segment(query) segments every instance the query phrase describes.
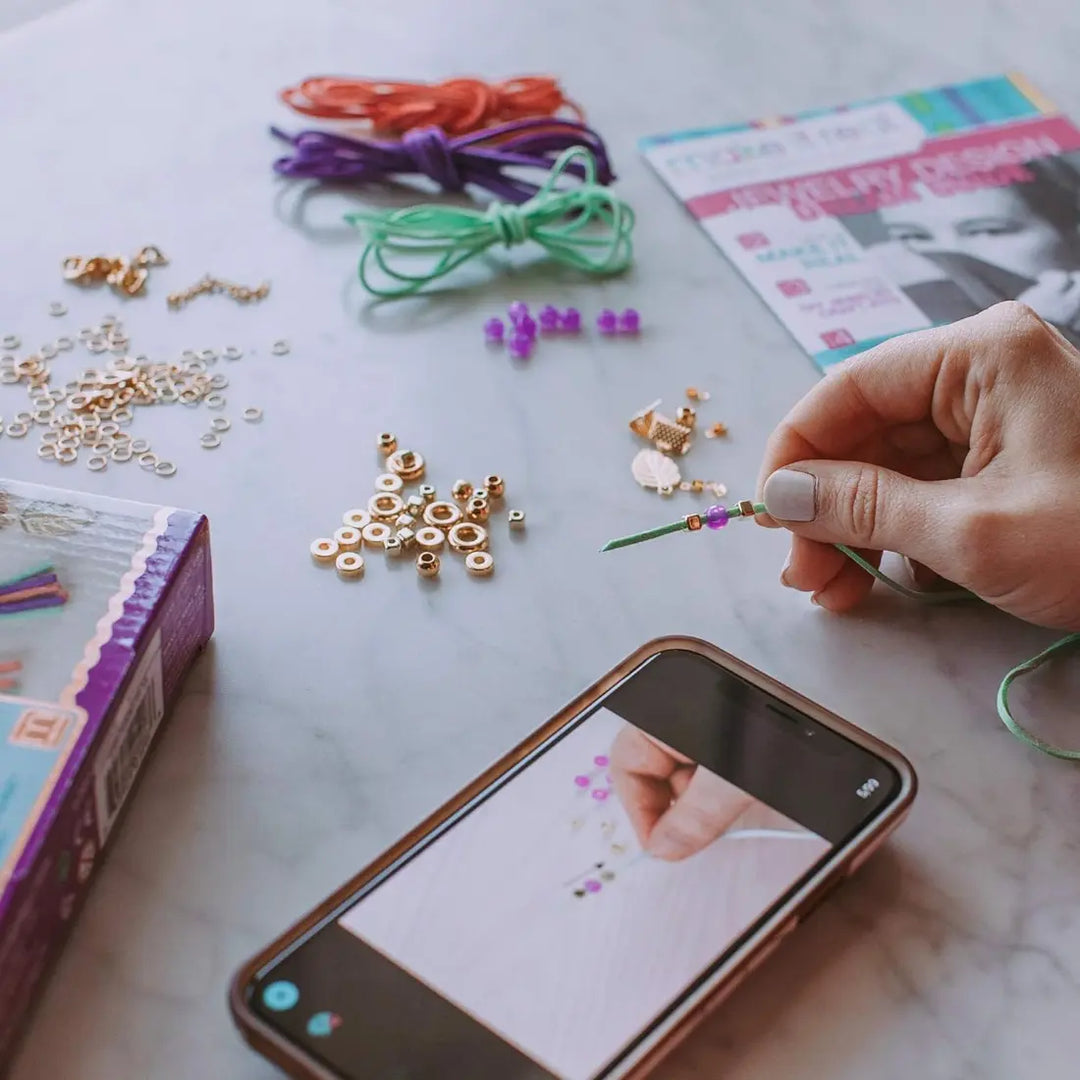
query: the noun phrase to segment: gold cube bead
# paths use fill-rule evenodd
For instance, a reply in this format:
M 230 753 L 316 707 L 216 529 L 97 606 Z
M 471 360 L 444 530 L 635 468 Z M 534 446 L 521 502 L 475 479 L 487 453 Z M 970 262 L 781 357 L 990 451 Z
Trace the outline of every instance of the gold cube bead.
M 400 542 L 403 548 L 407 551 L 416 545 L 416 532 L 407 526 L 398 530 L 395 535 L 396 539 Z
M 517 509 L 513 509 L 508 512 L 508 522 L 511 529 L 521 529 L 525 527 L 526 520 L 526 516 L 524 511 Z
M 395 524 L 399 530 L 400 529 L 408 528 L 416 523 L 416 519 L 409 513 L 403 513 L 395 519 Z
M 474 488 L 472 484 L 467 480 L 459 479 L 453 485 L 451 489 L 452 498 L 456 501 L 461 502 L 466 502 L 472 497 Z
M 686 517 L 686 523 L 689 531 L 697 531 L 701 529 L 703 522 L 700 514 L 691 514 Z
M 419 574 L 424 577 L 434 577 L 439 573 L 440 565 L 440 559 L 434 552 L 428 551 L 422 551 L 416 560 L 416 567 Z
M 405 504 L 406 512 L 416 518 L 421 518 L 427 502 L 420 495 L 413 495 L 408 498 Z
M 397 557 L 402 555 L 404 550 L 403 546 L 396 536 L 392 536 L 385 541 L 384 548 L 386 555 L 392 557 Z
M 754 517 L 756 512 L 753 501 L 747 500 L 739 500 L 738 507 L 742 517 L 750 518 Z
M 418 494 L 425 504 L 429 504 L 435 500 L 437 493 L 436 488 L 432 485 L 425 484 L 418 487 Z

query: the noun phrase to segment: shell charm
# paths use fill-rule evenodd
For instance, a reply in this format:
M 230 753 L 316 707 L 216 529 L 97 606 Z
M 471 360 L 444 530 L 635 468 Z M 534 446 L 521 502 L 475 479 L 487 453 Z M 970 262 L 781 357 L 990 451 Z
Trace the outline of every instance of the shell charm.
M 631 470 L 635 480 L 643 487 L 655 489 L 662 495 L 671 495 L 681 481 L 681 473 L 676 463 L 666 455 L 657 450 L 643 449 L 632 460 Z

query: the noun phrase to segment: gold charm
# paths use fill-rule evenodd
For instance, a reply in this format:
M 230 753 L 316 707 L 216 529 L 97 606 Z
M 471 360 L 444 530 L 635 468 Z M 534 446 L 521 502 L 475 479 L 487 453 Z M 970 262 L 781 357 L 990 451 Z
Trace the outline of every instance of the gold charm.
M 662 403 L 659 399 L 632 417 L 629 426 L 633 432 L 653 443 L 657 449 L 669 453 L 683 455 L 690 449 L 692 438 L 692 429 L 656 412 L 657 407 Z
M 658 450 L 642 450 L 634 457 L 631 467 L 634 478 L 642 487 L 654 489 L 661 494 L 670 495 L 680 483 L 681 475 L 677 464 Z

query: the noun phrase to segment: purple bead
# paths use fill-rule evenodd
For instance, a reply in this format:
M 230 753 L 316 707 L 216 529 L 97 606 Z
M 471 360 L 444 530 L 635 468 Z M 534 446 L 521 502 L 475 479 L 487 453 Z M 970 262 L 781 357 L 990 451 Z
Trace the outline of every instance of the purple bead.
M 517 332 L 531 340 L 535 340 L 537 333 L 537 323 L 530 315 L 525 314 L 516 325 Z
M 602 887 L 601 883 L 593 879 L 587 879 L 584 883 L 584 887 L 588 893 L 596 893 L 600 891 Z
M 524 302 L 519 300 L 511 303 L 508 309 L 508 313 L 511 323 L 515 326 L 519 324 L 521 320 L 529 314 L 529 310 L 528 305 Z
M 608 798 L 609 792 L 605 789 L 596 789 L 591 792 L 593 800 L 602 802 Z
M 501 343 L 504 338 L 505 327 L 501 319 L 493 317 L 487 320 L 484 325 L 484 332 L 486 340 L 493 343 Z
M 640 316 L 637 310 L 632 308 L 628 308 L 624 310 L 619 318 L 619 328 L 621 332 L 628 334 L 637 334 L 640 328 Z
M 585 775 L 579 775 L 574 778 L 574 784 L 580 788 L 585 788 L 589 787 L 590 783 L 589 777 Z
M 712 529 L 718 529 L 726 525 L 729 519 L 728 509 L 721 505 L 715 505 L 710 507 L 705 511 L 704 518 L 705 524 Z
M 516 359 L 528 359 L 531 355 L 533 344 L 533 340 L 521 333 L 516 332 L 510 337 L 508 348 L 510 356 Z
M 601 334 L 609 335 L 617 333 L 618 324 L 618 320 L 615 312 L 610 309 L 603 309 L 599 314 L 596 321 L 597 327 Z
M 538 312 L 538 320 L 541 331 L 546 332 L 553 332 L 559 329 L 559 314 L 556 308 L 551 305 L 547 305 Z
M 565 310 L 559 318 L 561 328 L 564 332 L 571 333 L 578 333 L 581 328 L 581 314 L 576 308 L 570 307 Z
M 594 764 L 600 768 L 606 767 L 609 763 L 609 758 L 605 755 L 597 755 L 594 759 Z

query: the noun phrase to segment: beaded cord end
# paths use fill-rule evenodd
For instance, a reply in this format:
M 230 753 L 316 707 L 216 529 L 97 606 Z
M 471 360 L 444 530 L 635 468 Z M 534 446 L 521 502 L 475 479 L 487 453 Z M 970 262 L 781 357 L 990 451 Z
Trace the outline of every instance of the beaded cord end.
M 674 533 L 686 531 L 697 531 L 701 529 L 702 524 L 713 530 L 721 528 L 731 520 L 742 517 L 750 517 L 767 511 L 764 504 L 744 500 L 731 508 L 720 505 L 711 506 L 702 514 L 691 514 L 673 523 L 609 541 L 600 549 L 601 553 L 633 545 Z

